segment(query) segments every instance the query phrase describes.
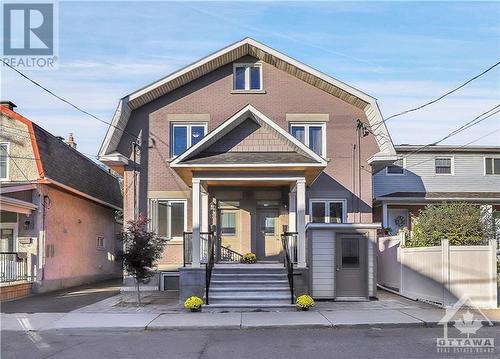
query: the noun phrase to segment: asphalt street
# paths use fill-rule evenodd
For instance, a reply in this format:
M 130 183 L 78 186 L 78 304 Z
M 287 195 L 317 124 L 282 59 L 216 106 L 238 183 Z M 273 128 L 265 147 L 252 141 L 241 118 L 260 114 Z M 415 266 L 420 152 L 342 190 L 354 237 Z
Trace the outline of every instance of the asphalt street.
M 241 358 L 256 359 L 268 359 L 350 358 L 382 358 L 386 359 L 405 358 L 500 358 L 500 332 L 499 327 L 481 328 L 479 336 L 496 338 L 494 353 L 470 354 L 439 354 L 436 348 L 436 338 L 441 337 L 444 331 L 440 328 L 363 328 L 351 329 L 345 328 L 313 329 L 213 330 L 113 332 L 107 331 L 83 331 L 1 332 L 2 359 L 37 358 L 100 358 L 137 358 L 198 359 L 202 358 L 225 359 Z
M 0 307 L 2 313 L 61 313 L 69 312 L 105 299 L 112 296 L 119 294 L 122 281 L 121 277 L 116 279 L 109 280 L 91 284 L 74 287 L 58 291 L 51 292 L 43 294 L 33 295 L 26 297 L 1 303 Z

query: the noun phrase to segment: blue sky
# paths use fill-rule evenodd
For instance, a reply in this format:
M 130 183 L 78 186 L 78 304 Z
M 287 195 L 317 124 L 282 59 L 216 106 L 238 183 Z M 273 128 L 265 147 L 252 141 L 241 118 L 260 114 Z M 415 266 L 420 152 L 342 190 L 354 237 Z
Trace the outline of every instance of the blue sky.
M 464 2 L 306 2 L 221 2 L 59 2 L 59 70 L 24 72 L 67 99 L 106 120 L 111 119 L 119 98 L 179 68 L 244 37 L 249 36 L 362 90 L 377 98 L 383 115 L 387 117 L 435 98 L 489 67 L 500 59 L 500 3 Z M 436 140 L 500 102 L 500 66 L 453 95 L 426 109 L 393 119 L 387 123 L 394 143 L 425 144 Z M 2 68 L 1 97 L 16 102 L 19 111 L 54 134 L 64 136 L 73 131 L 80 151 L 96 155 L 105 133 L 107 126 L 76 111 L 37 88 L 8 69 Z M 500 129 L 500 113 L 467 131 L 448 140 L 446 144 L 464 144 Z M 500 130 L 473 144 L 480 145 L 500 145 Z

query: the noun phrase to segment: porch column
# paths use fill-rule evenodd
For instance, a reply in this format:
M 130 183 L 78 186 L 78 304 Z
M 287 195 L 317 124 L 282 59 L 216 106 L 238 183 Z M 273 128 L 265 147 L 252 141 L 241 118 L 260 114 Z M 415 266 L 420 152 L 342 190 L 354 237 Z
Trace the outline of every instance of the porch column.
M 289 194 L 289 200 L 288 227 L 288 231 L 291 232 L 295 232 L 297 227 L 296 222 L 296 196 L 295 189 L 293 189 Z
M 306 249 L 305 226 L 305 206 L 306 208 L 305 199 L 305 179 L 297 180 L 296 191 L 296 211 L 297 215 L 296 226 L 297 226 L 296 231 L 298 232 L 297 241 L 297 267 L 302 268 L 306 268 Z
M 383 228 L 387 228 L 388 226 L 388 206 L 386 202 L 383 202 L 382 205 L 382 224 Z
M 203 191 L 201 194 L 201 232 L 208 232 L 209 230 L 209 197 L 207 192 Z
M 200 180 L 193 178 L 192 181 L 192 245 L 192 267 L 200 268 L 200 203 L 200 199 L 201 195 L 200 188 Z

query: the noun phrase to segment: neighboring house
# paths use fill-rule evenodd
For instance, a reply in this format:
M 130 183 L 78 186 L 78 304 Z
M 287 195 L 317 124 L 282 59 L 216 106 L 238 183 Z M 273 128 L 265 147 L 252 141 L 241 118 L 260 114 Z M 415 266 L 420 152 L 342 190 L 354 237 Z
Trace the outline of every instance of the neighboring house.
M 121 275 L 121 269 L 115 258 L 117 249 L 116 240 L 115 211 L 122 209 L 122 197 L 118 179 L 77 151 L 71 135 L 69 145 L 60 138 L 54 136 L 13 110 L 15 106 L 9 102 L 2 102 L 0 129 L 0 203 L 1 207 L 0 276 L 2 282 L 14 283 L 18 280 L 33 280 L 33 291 L 43 292 Z
M 153 230 L 170 240 L 159 266 L 162 279 L 159 287 L 167 290 L 170 282 L 163 276 L 180 274 L 180 298 L 195 293 L 201 295 L 206 284 L 203 272 L 207 258 L 207 232 L 215 225 L 217 261 L 215 268 L 216 277 L 233 275 L 237 266 L 224 267 L 220 262 L 238 260 L 245 252 L 254 252 L 260 262 L 269 264 L 269 275 L 274 263 L 283 263 L 283 249 L 280 237 L 286 229 L 291 248 L 295 271 L 301 275 L 295 278 L 296 292 L 308 292 L 319 298 L 365 298 L 376 295 L 375 270 L 375 253 L 376 231 L 381 225 L 372 221 L 372 170 L 395 160 L 395 152 L 375 99 L 358 90 L 247 37 L 121 99 L 99 153 L 100 160 L 124 175 L 124 219 L 129 220 L 141 213 L 149 216 Z M 226 289 L 218 288 L 228 298 L 239 299 L 230 286 Z M 245 273 L 250 277 L 265 272 L 267 267 L 263 264 L 255 266 L 255 273 Z M 217 303 L 218 295 L 210 291 L 211 303 Z M 134 152 L 136 137 L 141 147 Z M 233 281 L 234 288 L 246 283 Z M 358 128 L 358 119 L 366 125 Z
M 484 206 L 499 222 L 500 216 L 500 147 L 458 147 L 437 145 L 433 146 L 402 145 L 396 147 L 399 160 L 392 165 L 375 174 L 373 179 L 374 193 L 374 220 L 382 221 L 385 228 L 390 228 L 390 234 L 396 234 L 401 228 L 411 228 L 411 219 L 417 216 L 420 210 L 430 203 L 451 202 L 468 202 Z

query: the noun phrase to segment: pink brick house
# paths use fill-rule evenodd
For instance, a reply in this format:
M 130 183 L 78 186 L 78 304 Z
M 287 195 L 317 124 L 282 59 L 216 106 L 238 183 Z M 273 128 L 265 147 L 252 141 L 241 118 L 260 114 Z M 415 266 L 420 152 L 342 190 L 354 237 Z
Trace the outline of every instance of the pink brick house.
M 120 229 L 115 220 L 115 213 L 122 208 L 122 197 L 118 179 L 77 151 L 73 142 L 67 143 L 49 133 L 25 117 L 14 111 L 14 105 L 8 101 L 0 107 L 1 122 L 0 145 L 0 202 L 1 206 L 0 275 L 2 286 L 15 284 L 21 281 L 32 281 L 34 292 L 44 292 L 113 277 L 121 276 L 121 268 L 115 258 L 121 243 L 116 243 L 116 234 Z M 2 292 L 8 291 L 3 287 Z
M 380 224 L 372 221 L 372 171 L 396 159 L 395 152 L 375 99 L 367 94 L 295 60 L 253 39 L 246 38 L 214 53 L 121 99 L 99 153 L 99 159 L 124 175 L 124 216 L 127 221 L 142 212 L 150 218 L 152 229 L 170 240 L 158 268 L 160 290 L 176 285 L 170 276 L 179 275 L 180 299 L 194 293 L 204 296 L 215 305 L 261 305 L 253 298 L 264 286 L 262 274 L 276 275 L 276 285 L 283 284 L 267 299 L 288 302 L 295 293 L 307 292 L 318 298 L 350 298 L 365 299 L 376 294 L 374 241 Z M 260 264 L 252 267 L 223 263 L 237 262 L 243 253 L 254 252 Z M 237 278 L 238 271 L 250 280 L 225 283 Z M 286 282 L 286 274 L 293 270 L 295 280 Z M 293 263 L 283 275 L 283 261 Z M 244 294 L 240 298 L 234 293 L 237 286 Z M 215 262 L 211 264 L 212 242 Z M 244 287 L 254 281 L 254 289 Z M 137 138 L 140 148 L 132 144 Z

